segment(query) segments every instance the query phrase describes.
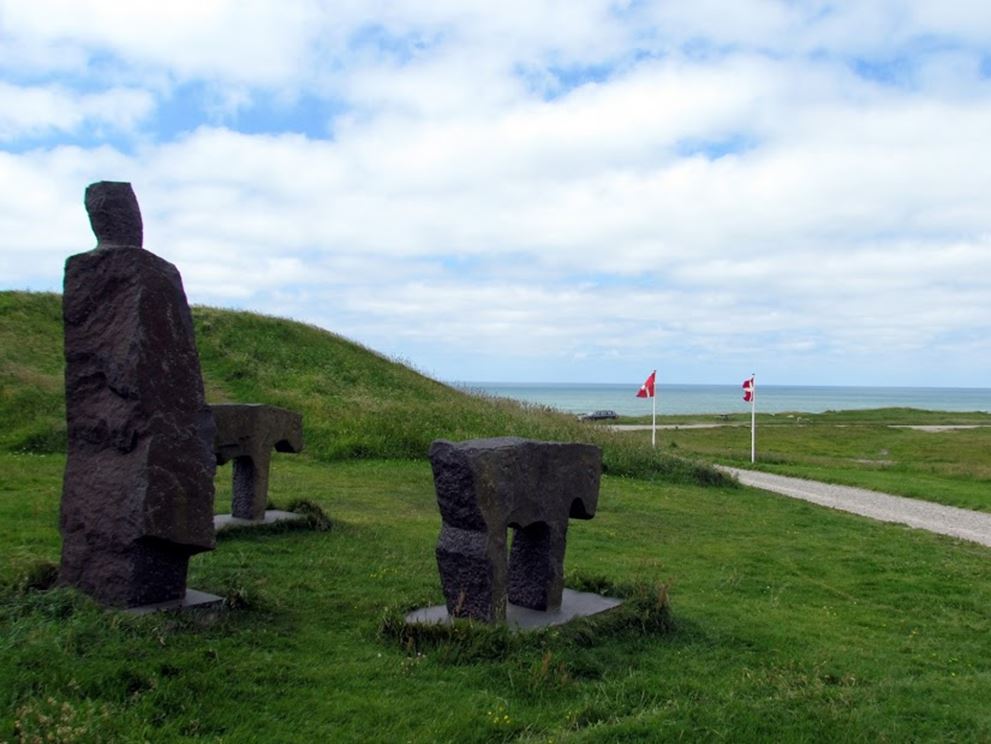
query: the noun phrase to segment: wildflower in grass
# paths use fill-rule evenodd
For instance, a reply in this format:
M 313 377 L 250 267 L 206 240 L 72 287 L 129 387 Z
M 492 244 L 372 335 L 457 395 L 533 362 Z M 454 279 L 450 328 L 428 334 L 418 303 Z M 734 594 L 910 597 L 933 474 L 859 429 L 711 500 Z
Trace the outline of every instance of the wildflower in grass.
M 494 710 L 487 711 L 487 716 L 489 724 L 496 728 L 507 728 L 512 724 L 512 720 L 508 713 L 508 710 L 504 704 L 500 703 Z

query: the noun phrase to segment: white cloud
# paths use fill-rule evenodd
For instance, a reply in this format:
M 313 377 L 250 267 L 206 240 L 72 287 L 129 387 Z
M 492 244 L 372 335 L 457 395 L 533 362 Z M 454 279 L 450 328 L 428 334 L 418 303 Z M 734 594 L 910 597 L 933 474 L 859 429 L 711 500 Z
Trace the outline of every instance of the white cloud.
M 0 81 L 0 142 L 49 134 L 53 132 L 73 133 L 85 126 L 100 127 L 129 132 L 152 111 L 154 104 L 152 96 L 145 90 L 116 88 L 94 94 L 81 94 L 59 85 L 31 86 L 17 86 Z
M 95 52 L 109 53 L 140 67 L 165 67 L 179 79 L 198 77 L 269 86 L 297 74 L 304 65 L 302 55 L 313 32 L 311 25 L 317 9 L 312 2 L 274 3 L 261 0 L 175 0 L 166 3 L 141 0 L 123 3 L 112 0 L 40 0 L 36 2 L 5 2 L 0 10 L 7 34 L 23 43 L 92 56 Z
M 18 48 L 21 76 L 44 78 L 43 48 L 55 53 L 47 82 L 0 83 L 0 138 L 91 129 L 131 132 L 130 148 L 41 146 L 24 153 L 0 152 L 0 229 L 7 236 L 0 280 L 4 286 L 57 286 L 64 257 L 93 244 L 81 205 L 85 183 L 102 178 L 133 181 L 144 211 L 146 246 L 178 264 L 192 301 L 243 306 L 319 323 L 457 378 L 457 357 L 501 357 L 516 365 L 580 360 L 579 374 L 608 379 L 635 378 L 642 361 L 663 353 L 689 380 L 715 365 L 758 363 L 812 375 L 816 358 L 866 375 L 905 374 L 906 358 L 951 360 L 974 385 L 991 366 L 986 346 L 960 340 L 980 337 L 991 311 L 991 84 L 980 74 L 982 30 L 966 27 L 964 16 L 926 3 L 845 4 L 753 2 L 744 3 L 464 3 L 7 3 L 0 6 L 0 20 L 9 33 L 0 50 Z M 262 90 L 292 100 L 303 91 L 345 102 L 328 140 L 295 133 L 255 134 L 213 124 L 209 111 L 190 132 L 162 141 L 155 137 L 156 106 L 182 81 L 206 84 L 225 110 L 249 111 Z M 858 77 L 856 55 L 909 70 L 910 86 Z M 85 91 L 55 74 L 80 57 L 90 64 Z M 445 360 L 442 370 L 413 356 L 422 352 Z M 941 41 L 933 50 L 912 45 L 935 34 Z M 586 80 L 574 70 L 602 68 Z

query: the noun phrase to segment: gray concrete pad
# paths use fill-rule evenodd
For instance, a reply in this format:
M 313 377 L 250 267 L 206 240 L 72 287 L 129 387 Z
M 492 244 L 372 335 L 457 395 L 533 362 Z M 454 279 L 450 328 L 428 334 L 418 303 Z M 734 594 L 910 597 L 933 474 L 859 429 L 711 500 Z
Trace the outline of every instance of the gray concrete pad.
M 564 588 L 561 609 L 555 612 L 543 612 L 517 606 L 511 603 L 507 604 L 507 624 L 511 630 L 528 631 L 563 624 L 580 617 L 585 617 L 605 612 L 622 604 L 622 600 L 585 592 L 578 592 Z M 445 604 L 416 610 L 408 614 L 405 619 L 407 624 L 449 624 L 451 620 Z
M 166 611 L 183 611 L 195 609 L 218 609 L 222 606 L 224 601 L 222 597 L 193 589 L 187 589 L 185 595 L 182 599 L 128 608 L 124 612 L 134 615 L 142 615 Z
M 278 522 L 303 520 L 306 516 L 296 513 L 279 510 L 266 510 L 264 520 L 251 520 L 234 517 L 230 514 L 219 514 L 214 516 L 214 527 L 216 532 L 234 528 L 267 526 Z

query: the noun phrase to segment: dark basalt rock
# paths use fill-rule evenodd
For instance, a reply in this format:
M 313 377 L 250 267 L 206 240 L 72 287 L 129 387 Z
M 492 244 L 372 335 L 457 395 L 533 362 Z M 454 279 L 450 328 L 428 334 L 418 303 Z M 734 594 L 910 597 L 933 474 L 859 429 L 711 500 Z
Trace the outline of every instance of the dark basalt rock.
M 232 515 L 238 519 L 264 520 L 268 496 L 269 470 L 272 450 L 297 453 L 303 450 L 302 417 L 299 413 L 273 406 L 257 404 L 213 404 L 212 408 L 217 428 L 213 446 L 218 466 L 233 460 L 233 486 Z
M 129 184 L 103 183 L 87 188 L 86 203 L 100 245 L 95 250 L 70 257 L 66 262 L 63 301 L 68 456 L 64 478 L 60 525 L 63 541 L 59 583 L 78 587 L 106 605 L 129 607 L 183 598 L 189 556 L 214 547 L 213 513 L 215 460 L 210 445 L 214 435 L 213 418 L 205 402 L 192 321 L 179 273 L 173 265 L 140 247 L 142 219 Z
M 92 228 L 98 240 L 98 247 L 143 247 L 143 224 L 138 203 L 130 183 L 102 181 L 90 185 L 85 191 L 85 204 Z
M 442 524 L 436 555 L 449 615 L 497 623 L 506 620 L 506 602 L 536 610 L 554 611 L 560 608 L 563 588 L 563 567 L 569 518 L 591 519 L 596 511 L 601 470 L 601 450 L 593 445 L 543 442 L 510 437 L 459 442 L 435 441 L 429 450 Z M 511 550 L 507 561 L 506 529 L 514 528 Z

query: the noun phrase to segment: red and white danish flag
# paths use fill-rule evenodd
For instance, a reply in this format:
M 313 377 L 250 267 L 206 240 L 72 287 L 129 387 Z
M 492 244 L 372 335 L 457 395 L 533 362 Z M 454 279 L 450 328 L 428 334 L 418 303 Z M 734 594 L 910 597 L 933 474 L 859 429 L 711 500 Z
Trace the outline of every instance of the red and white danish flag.
M 745 380 L 742 385 L 744 391 L 743 400 L 750 403 L 754 397 L 754 376 Z
M 644 398 L 653 398 L 655 395 L 655 387 L 656 371 L 655 369 L 640 388 L 635 397 Z

